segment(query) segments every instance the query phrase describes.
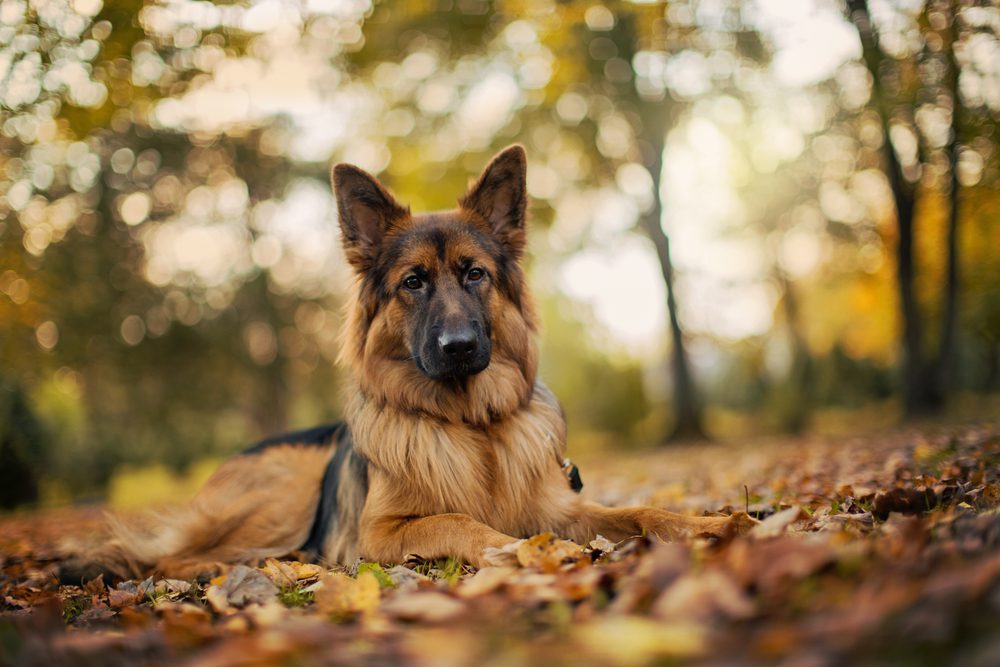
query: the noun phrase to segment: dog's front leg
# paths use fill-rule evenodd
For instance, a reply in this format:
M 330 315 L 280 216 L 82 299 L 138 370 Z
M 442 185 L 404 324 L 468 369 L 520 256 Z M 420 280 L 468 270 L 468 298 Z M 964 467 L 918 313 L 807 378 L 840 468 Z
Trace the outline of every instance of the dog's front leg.
M 756 522 L 743 512 L 730 517 L 696 517 L 681 515 L 658 508 L 648 507 L 611 508 L 592 503 L 585 503 L 582 507 L 582 521 L 588 528 L 591 535 L 600 534 L 614 541 L 619 541 L 628 537 L 645 533 L 655 535 L 661 539 L 671 541 L 706 535 L 722 537 L 741 534 L 749 530 Z
M 360 551 L 364 558 L 380 562 L 402 562 L 407 556 L 416 555 L 425 559 L 456 557 L 478 568 L 494 563 L 486 554 L 488 548 L 498 549 L 518 539 L 495 530 L 465 514 L 449 513 L 414 518 L 406 517 L 385 517 L 365 518 L 360 528 Z

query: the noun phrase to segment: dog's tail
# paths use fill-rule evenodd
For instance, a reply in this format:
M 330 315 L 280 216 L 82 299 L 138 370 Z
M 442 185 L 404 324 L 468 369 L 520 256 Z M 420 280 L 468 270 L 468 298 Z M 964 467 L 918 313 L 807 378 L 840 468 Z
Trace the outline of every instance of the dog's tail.
M 210 478 L 189 505 L 127 518 L 109 515 L 102 533 L 89 545 L 69 545 L 67 549 L 72 555 L 61 570 L 60 578 L 67 583 L 79 583 L 103 573 L 116 577 L 133 578 L 152 572 L 161 576 L 188 579 L 216 571 L 224 564 L 252 561 L 267 557 L 284 555 L 303 546 L 309 536 L 317 512 L 324 473 L 337 447 L 336 442 L 331 438 L 319 443 L 281 442 L 258 446 L 224 463 Z

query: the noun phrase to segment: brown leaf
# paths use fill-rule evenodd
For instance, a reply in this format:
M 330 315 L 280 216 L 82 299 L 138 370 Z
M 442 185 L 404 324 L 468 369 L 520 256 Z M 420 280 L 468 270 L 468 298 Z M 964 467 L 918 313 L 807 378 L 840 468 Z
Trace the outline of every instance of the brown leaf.
M 725 561 L 742 585 L 755 584 L 760 591 L 769 594 L 777 591 L 786 585 L 813 574 L 836 560 L 836 552 L 827 541 L 789 535 L 762 541 L 751 542 L 741 541 L 734 542 L 725 553 Z
M 185 649 L 204 644 L 216 638 L 210 615 L 205 609 L 189 602 L 181 603 L 166 601 L 156 606 L 156 612 L 162 616 L 164 633 L 170 645 L 179 649 Z
M 573 571 L 559 578 L 556 583 L 558 589 L 565 599 L 574 602 L 588 598 L 593 594 L 606 574 L 601 569 L 593 568 L 586 568 Z
M 274 584 L 263 574 L 258 570 L 242 565 L 237 565 L 224 577 L 213 579 L 213 583 L 221 580 L 221 585 L 214 583 L 206 589 L 205 596 L 214 609 L 220 613 L 227 611 L 232 607 L 243 607 L 249 604 L 256 604 L 268 602 L 277 596 L 278 590 Z
M 388 614 L 402 620 L 436 623 L 450 620 L 457 617 L 465 611 L 466 607 L 463 603 L 443 593 L 434 591 L 423 591 L 408 594 L 398 595 L 384 604 L 381 609 Z
M 386 572 L 394 586 L 402 590 L 414 590 L 419 587 L 425 585 L 432 585 L 432 580 L 426 576 L 402 565 L 396 565 Z
M 100 574 L 92 580 L 86 582 L 83 587 L 86 592 L 94 595 L 103 596 L 108 591 L 104 581 L 104 574 Z
M 187 581 L 175 579 L 163 579 L 156 583 L 154 591 L 160 595 L 167 595 L 173 597 L 181 596 L 190 592 L 192 588 L 192 584 Z
M 282 562 L 272 558 L 268 558 L 262 567 L 257 569 L 279 587 L 287 587 L 295 584 L 298 579 L 296 572 L 288 563 Z
M 598 556 L 612 553 L 618 545 L 610 540 L 598 534 L 595 539 L 589 542 L 589 546 Z
M 457 590 L 458 595 L 465 598 L 475 597 L 493 592 L 510 580 L 517 570 L 511 567 L 486 567 L 481 569 L 473 576 L 462 580 Z
M 120 609 L 124 607 L 136 604 L 141 599 L 138 591 L 133 583 L 131 589 L 114 588 L 108 591 L 109 604 L 112 609 Z
M 551 533 L 542 533 L 524 541 L 518 546 L 516 554 L 519 564 L 523 567 L 539 567 L 543 572 L 552 573 L 561 569 L 564 564 L 576 562 L 582 559 L 584 555 L 581 547 L 577 544 L 569 541 L 556 539 Z
M 891 512 L 897 512 L 905 514 L 919 514 L 932 509 L 937 506 L 937 497 L 933 489 L 927 488 L 894 488 L 889 491 L 876 494 L 874 501 L 873 514 L 881 520 L 886 520 Z
M 685 620 L 701 622 L 709 622 L 717 618 L 734 619 L 745 619 L 754 615 L 754 606 L 751 600 L 733 580 L 722 572 L 712 570 L 689 574 L 677 580 L 660 595 L 653 605 L 652 610 L 653 615 L 666 620 Z
M 221 614 L 231 610 L 232 606 L 229 604 L 228 595 L 222 586 L 211 584 L 204 590 L 204 598 L 216 612 Z

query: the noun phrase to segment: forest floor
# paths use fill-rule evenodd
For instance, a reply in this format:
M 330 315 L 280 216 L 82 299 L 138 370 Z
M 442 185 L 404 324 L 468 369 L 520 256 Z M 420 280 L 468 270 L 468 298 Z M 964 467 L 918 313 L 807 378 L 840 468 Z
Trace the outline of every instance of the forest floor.
M 143 581 L 90 581 L 74 587 L 57 583 L 60 539 L 95 528 L 101 514 L 96 509 L 71 509 L 0 517 L 0 665 L 311 665 L 315 664 L 488 665 L 609 665 L 684 664 L 717 665 L 1000 665 L 1000 424 L 915 428 L 859 437 L 783 439 L 674 448 L 595 459 L 582 471 L 587 496 L 612 504 L 648 503 L 690 513 L 747 511 L 763 520 L 748 535 L 720 542 L 655 543 L 640 536 L 615 545 L 600 539 L 580 549 L 541 535 L 517 548 L 519 567 L 472 570 L 452 561 L 416 562 L 401 566 L 366 564 L 347 572 L 280 558 L 253 568 L 239 566 L 205 584 L 152 577 Z

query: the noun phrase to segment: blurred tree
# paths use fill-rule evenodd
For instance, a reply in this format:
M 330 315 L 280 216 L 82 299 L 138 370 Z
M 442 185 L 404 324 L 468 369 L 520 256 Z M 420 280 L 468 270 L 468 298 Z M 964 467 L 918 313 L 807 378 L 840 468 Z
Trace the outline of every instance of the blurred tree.
M 43 429 L 29 407 L 22 390 L 17 384 L 0 383 L 0 509 L 8 509 L 22 504 L 35 502 L 38 498 L 38 471 L 44 469 L 50 445 Z
M 102 486 L 115 465 L 158 460 L 180 467 L 209 452 L 231 450 L 259 434 L 286 427 L 291 417 L 285 378 L 293 372 L 315 395 L 301 419 L 320 419 L 332 413 L 338 398 L 326 390 L 334 373 L 329 362 L 313 373 L 317 362 L 334 358 L 333 322 L 324 323 L 325 313 L 339 304 L 335 294 L 300 281 L 295 289 L 286 289 L 297 261 L 268 227 L 277 204 L 292 184 L 311 178 L 326 191 L 326 165 L 290 161 L 280 121 L 266 115 L 249 121 L 197 128 L 164 122 L 181 99 L 211 87 L 215 66 L 228 58 L 246 62 L 256 54 L 265 58 L 274 45 L 243 28 L 248 8 L 172 13 L 169 9 L 135 0 L 74 4 L 57 1 L 5 6 L 3 34 L 14 64 L 4 72 L 0 167 L 9 178 L 0 185 L 0 207 L 14 215 L 0 224 L 0 256 L 5 270 L 0 281 L 10 300 L 0 299 L 0 313 L 11 311 L 1 350 L 3 366 L 25 381 L 56 422 L 62 399 L 48 400 L 40 393 L 46 378 L 58 369 L 75 389 L 67 398 L 85 404 L 88 419 L 72 423 L 87 435 L 61 438 L 50 471 L 77 491 Z M 315 28 L 329 17 L 301 18 Z M 357 25 L 358 14 L 342 17 L 343 25 Z M 334 40 L 324 51 L 331 54 L 343 42 Z
M 735 75 L 739 67 L 761 67 L 767 63 L 768 52 L 756 31 L 743 22 L 740 2 L 722 2 L 713 8 L 711 21 L 700 21 L 698 8 L 690 2 L 647 6 L 620 4 L 609 6 L 570 2 L 559 4 L 557 13 L 548 21 L 538 21 L 545 29 L 541 41 L 548 44 L 562 66 L 559 76 L 551 78 L 544 101 L 555 105 L 556 114 L 561 115 L 559 106 L 574 98 L 582 98 L 584 107 L 598 111 L 610 101 L 611 107 L 598 116 L 592 112 L 584 124 L 570 122 L 568 131 L 589 133 L 584 145 L 597 173 L 611 179 L 622 178 L 621 166 L 636 162 L 642 165 L 650 177 L 649 198 L 638 217 L 637 228 L 652 241 L 665 285 L 670 337 L 674 423 L 664 441 L 705 437 L 701 404 L 688 357 L 686 339 L 680 321 L 676 282 L 663 199 L 664 154 L 668 134 L 690 110 L 690 103 L 708 91 L 689 96 L 665 71 L 669 62 L 722 54 L 736 61 L 706 83 L 709 91 L 722 92 L 736 88 Z M 589 54 L 582 61 L 577 54 Z
M 847 11 L 862 40 L 863 60 L 871 76 L 872 102 L 882 126 L 884 168 L 892 191 L 898 233 L 897 254 L 897 276 L 903 323 L 903 396 L 906 413 L 913 416 L 942 406 L 952 386 L 956 353 L 961 260 L 959 256 L 959 217 L 961 206 L 960 158 L 964 142 L 972 141 L 974 133 L 985 138 L 995 133 L 995 123 L 988 99 L 981 97 L 974 118 L 967 118 L 960 82 L 962 73 L 956 52 L 973 34 L 992 40 L 995 51 L 997 35 L 989 16 L 980 14 L 973 24 L 963 25 L 978 3 L 934 1 L 923 6 L 912 31 L 919 48 L 905 49 L 897 56 L 886 56 L 867 0 L 847 0 Z M 914 287 L 917 271 L 914 221 L 919 199 L 932 189 L 925 176 L 946 169 L 949 185 L 941 188 L 949 197 L 943 303 L 937 357 L 926 358 L 923 321 Z M 976 70 L 975 58 L 966 57 L 966 68 Z

